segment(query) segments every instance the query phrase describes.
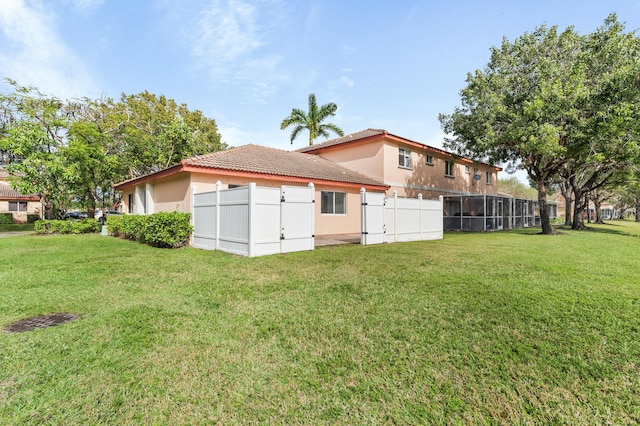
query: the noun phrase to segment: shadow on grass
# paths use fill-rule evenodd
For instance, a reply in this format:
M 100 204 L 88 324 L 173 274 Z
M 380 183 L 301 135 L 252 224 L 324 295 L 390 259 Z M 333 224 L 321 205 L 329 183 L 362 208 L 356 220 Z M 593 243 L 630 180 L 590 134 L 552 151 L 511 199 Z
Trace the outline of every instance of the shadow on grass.
M 634 237 L 638 238 L 640 235 L 639 233 L 630 231 L 628 227 L 625 227 L 623 223 L 606 222 L 603 224 L 587 224 L 585 230 L 581 231 L 574 231 L 577 232 L 591 232 L 595 233 L 616 235 Z M 554 228 L 558 230 L 562 230 L 571 231 L 571 227 L 565 226 L 559 226 Z

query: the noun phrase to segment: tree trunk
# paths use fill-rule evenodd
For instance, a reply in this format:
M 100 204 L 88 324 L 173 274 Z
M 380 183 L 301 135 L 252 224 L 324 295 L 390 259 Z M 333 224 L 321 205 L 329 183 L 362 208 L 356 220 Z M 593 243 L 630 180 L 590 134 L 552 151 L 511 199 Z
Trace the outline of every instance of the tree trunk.
M 604 222 L 602 214 L 601 203 L 600 201 L 598 198 L 594 199 L 595 213 L 595 223 L 598 224 L 604 224 Z
M 581 188 L 573 176 L 570 181 L 573 192 L 574 206 L 573 218 L 572 227 L 573 230 L 585 230 L 584 220 L 583 216 L 585 208 L 588 206 L 588 202 L 586 199 L 586 194 L 584 194 Z
M 542 178 L 537 182 L 538 192 L 538 201 L 540 216 L 542 230 L 542 234 L 550 235 L 556 234 L 553 228 L 551 225 L 548 207 L 546 197 L 547 194 L 546 183 Z
M 565 226 L 569 227 L 572 225 L 571 218 L 571 214 L 572 204 L 573 200 L 571 194 L 571 187 L 569 182 L 565 182 L 560 185 L 561 192 L 565 200 Z
M 636 222 L 640 222 L 640 202 L 639 202 L 635 204 L 635 220 Z

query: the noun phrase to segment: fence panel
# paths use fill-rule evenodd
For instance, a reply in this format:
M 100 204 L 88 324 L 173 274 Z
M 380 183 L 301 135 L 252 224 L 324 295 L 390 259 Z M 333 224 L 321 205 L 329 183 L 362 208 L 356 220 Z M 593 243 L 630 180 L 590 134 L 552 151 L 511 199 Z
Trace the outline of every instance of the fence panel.
M 217 249 L 230 253 L 251 257 L 286 252 L 314 249 L 314 187 L 292 187 L 272 188 L 258 187 L 253 182 L 249 186 L 223 190 L 219 182 L 216 192 L 193 194 L 193 217 L 194 231 L 192 241 L 193 247 L 213 250 Z M 283 191 L 290 202 L 282 202 Z M 282 239 L 284 229 L 286 240 Z
M 373 244 L 422 240 L 443 239 L 443 200 L 424 200 L 420 197 L 416 199 L 406 198 L 398 198 L 396 192 L 392 198 L 385 198 L 384 194 L 361 191 L 363 203 L 362 210 L 363 235 L 360 242 L 364 245 Z
M 315 210 L 314 206 L 315 200 L 315 189 L 312 183 L 308 187 L 290 186 L 282 186 L 280 194 L 281 201 L 280 238 L 280 252 L 284 253 L 298 251 L 309 250 L 313 250 L 315 245 L 315 219 L 314 221 Z
M 385 195 L 382 193 L 368 193 L 362 188 L 361 193 L 361 245 L 379 244 L 383 243 L 385 238 Z
M 195 194 L 193 203 L 194 207 L 193 218 L 194 231 L 192 241 L 192 246 L 198 248 L 212 250 L 216 248 L 217 234 L 216 235 L 217 213 L 217 192 L 206 192 L 208 193 Z

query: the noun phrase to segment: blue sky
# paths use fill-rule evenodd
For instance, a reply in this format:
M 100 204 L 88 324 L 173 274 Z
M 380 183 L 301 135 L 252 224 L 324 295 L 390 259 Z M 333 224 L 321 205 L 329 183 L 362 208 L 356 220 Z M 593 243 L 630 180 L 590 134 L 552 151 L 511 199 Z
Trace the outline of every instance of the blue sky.
M 0 0 L 0 77 L 8 77 L 62 98 L 107 96 L 113 98 L 146 90 L 169 97 L 216 120 L 223 140 L 233 146 L 251 143 L 285 149 L 299 148 L 309 142 L 305 133 L 290 145 L 290 130 L 280 131 L 280 122 L 296 107 L 306 110 L 308 93 L 315 93 L 319 103 L 336 102 L 339 112 L 331 121 L 348 133 L 368 128 L 382 128 L 397 135 L 441 148 L 443 139 L 437 115 L 451 112 L 459 102 L 459 90 L 464 87 L 466 74 L 487 64 L 490 46 L 499 45 L 504 35 L 512 40 L 544 23 L 564 28 L 572 25 L 581 33 L 593 32 L 614 11 L 630 31 L 640 28 L 640 1 L 519 1 L 295 0 Z

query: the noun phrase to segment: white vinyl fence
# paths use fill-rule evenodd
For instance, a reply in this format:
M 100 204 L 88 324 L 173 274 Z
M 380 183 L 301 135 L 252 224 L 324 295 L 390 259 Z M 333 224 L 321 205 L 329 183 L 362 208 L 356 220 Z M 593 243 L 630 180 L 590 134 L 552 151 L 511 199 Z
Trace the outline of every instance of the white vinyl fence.
M 222 190 L 221 182 L 217 182 L 217 191 L 198 194 L 193 194 L 193 211 L 194 231 L 192 241 L 192 247 L 213 250 L 218 250 L 250 257 L 314 249 L 314 207 L 315 191 L 313 183 L 306 187 L 294 186 L 283 186 L 279 188 L 258 187 L 253 182 L 249 186 Z
M 374 244 L 423 240 L 443 239 L 443 197 L 438 200 L 424 200 L 420 194 L 417 199 L 409 198 L 398 198 L 395 190 L 392 198 L 387 198 L 381 193 L 368 193 L 363 189 L 361 190 L 362 218 L 361 222 L 362 230 L 361 244 L 365 245 Z

